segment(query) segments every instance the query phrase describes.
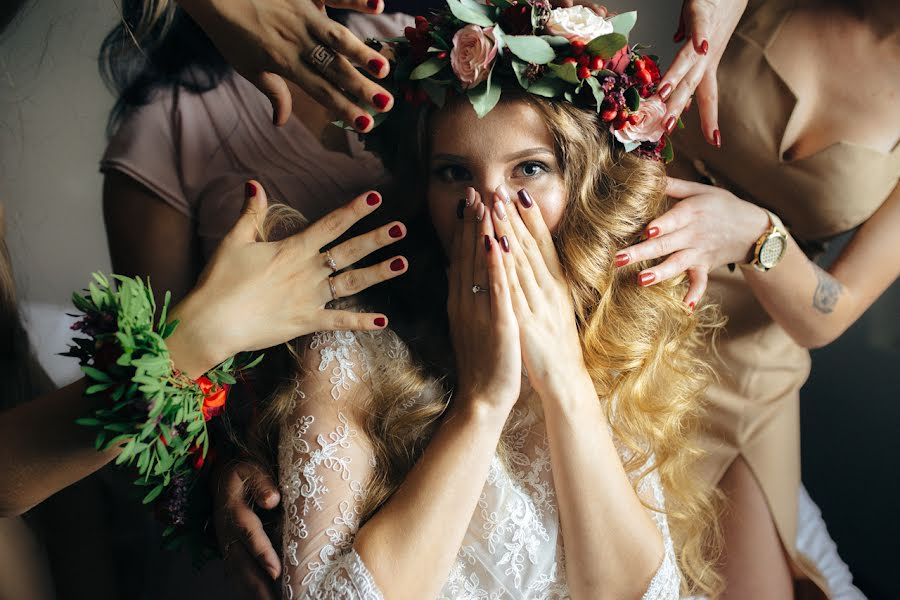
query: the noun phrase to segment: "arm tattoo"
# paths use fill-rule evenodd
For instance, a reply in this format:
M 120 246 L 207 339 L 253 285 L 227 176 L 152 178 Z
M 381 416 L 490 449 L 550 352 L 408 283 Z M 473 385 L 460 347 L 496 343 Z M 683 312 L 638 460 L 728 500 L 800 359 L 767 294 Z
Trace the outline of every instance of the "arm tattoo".
M 844 288 L 840 283 L 824 270 L 814 265 L 814 270 L 818 279 L 818 283 L 813 296 L 812 306 L 821 313 L 826 314 L 832 313 Z

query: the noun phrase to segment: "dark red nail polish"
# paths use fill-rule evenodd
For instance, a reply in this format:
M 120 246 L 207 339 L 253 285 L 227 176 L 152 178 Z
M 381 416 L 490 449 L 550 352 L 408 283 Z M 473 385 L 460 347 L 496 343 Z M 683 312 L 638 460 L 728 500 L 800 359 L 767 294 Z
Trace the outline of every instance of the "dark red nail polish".
M 382 93 L 377 93 L 373 98 L 373 103 L 379 110 L 383 110 L 390 102 L 390 96 L 386 94 Z
M 615 256 L 615 267 L 621 267 L 627 265 L 630 261 L 628 254 L 624 253 L 620 253 Z
M 653 238 L 658 236 L 660 232 L 659 228 L 657 227 L 652 227 L 647 230 L 645 234 L 647 239 Z
M 366 2 L 367 7 L 371 10 L 375 10 L 378 8 L 379 4 L 379 0 L 367 0 L 367 4 Z
M 639 274 L 638 281 L 641 286 L 645 286 L 651 284 L 655 279 L 655 274 L 651 272 Z
M 665 128 L 667 133 L 671 134 L 675 127 L 677 121 L 676 117 L 673 115 L 666 120 L 665 124 Z
M 522 205 L 526 208 L 529 208 L 533 206 L 533 200 L 528 192 L 524 187 L 518 191 L 518 196 Z
M 673 43 L 681 43 L 685 38 L 685 34 L 683 30 L 679 30 L 673 37 Z
M 371 118 L 366 115 L 361 115 L 354 120 L 354 124 L 355 128 L 359 131 L 364 131 L 370 126 L 371 122 Z
M 402 237 L 403 233 L 402 229 L 399 225 L 395 225 L 390 228 L 388 233 L 390 237 L 396 239 Z
M 500 245 L 504 252 L 509 253 L 510 251 L 510 245 L 507 236 L 502 236 L 499 240 Z
M 257 192 L 256 184 L 253 182 L 247 182 L 245 185 L 245 194 L 247 199 L 251 198 L 255 196 Z
M 374 206 L 380 203 L 381 199 L 380 195 L 376 193 L 372 192 L 367 195 L 366 201 L 369 206 Z
M 708 54 L 709 46 L 708 41 L 704 39 L 701 43 L 700 48 L 700 52 L 704 55 Z
M 720 132 L 717 128 L 713 133 L 713 137 L 714 145 L 718 148 L 722 147 L 721 146 L 721 136 Z
M 461 199 L 458 203 L 456 211 L 457 218 L 461 220 L 464 216 L 464 211 L 466 207 L 466 199 Z
M 486 235 L 484 235 L 484 243 L 486 252 L 490 252 L 491 250 L 491 240 L 490 236 Z
M 688 306 L 691 312 L 693 312 L 695 307 L 695 301 L 694 303 L 693 301 L 689 303 Z
M 384 66 L 384 62 L 378 59 L 371 59 L 368 63 L 368 67 L 371 72 L 376 75 L 380 74 Z
M 393 260 L 390 264 L 390 270 L 395 272 L 403 270 L 405 265 L 403 259 L 398 258 Z
M 670 95 L 672 91 L 672 84 L 667 81 L 662 87 L 659 92 L 660 98 L 664 101 L 666 101 Z
M 386 319 L 383 317 L 376 317 L 374 320 L 374 324 L 378 327 L 384 327 L 386 324 Z

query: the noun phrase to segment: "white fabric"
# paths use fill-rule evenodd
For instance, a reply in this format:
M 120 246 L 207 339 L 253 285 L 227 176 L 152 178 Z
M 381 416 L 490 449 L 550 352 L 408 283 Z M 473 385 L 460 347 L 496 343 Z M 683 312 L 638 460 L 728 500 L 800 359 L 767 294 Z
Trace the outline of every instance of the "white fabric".
M 365 334 L 330 332 L 313 334 L 307 355 L 308 375 L 298 391 L 292 421 L 283 425 L 279 450 L 279 477 L 284 500 L 283 573 L 284 598 L 294 599 L 381 599 L 381 591 L 353 547 L 365 486 L 374 469 L 372 448 L 358 424 L 357 409 L 369 395 L 369 381 L 378 375 L 370 370 L 368 358 L 356 336 L 369 335 L 379 337 L 380 350 L 397 360 L 406 360 L 406 348 L 392 332 Z M 550 452 L 542 420 L 524 399 L 515 408 L 530 426 L 510 438 L 511 455 L 506 464 L 495 455 L 476 509 L 454 565 L 439 596 L 440 600 L 568 599 L 559 517 L 551 471 Z M 678 599 L 681 579 L 665 514 L 653 510 L 652 515 L 664 538 L 665 555 L 643 598 L 647 600 Z M 657 473 L 652 472 L 640 481 L 637 490 L 646 504 L 664 510 L 664 498 Z

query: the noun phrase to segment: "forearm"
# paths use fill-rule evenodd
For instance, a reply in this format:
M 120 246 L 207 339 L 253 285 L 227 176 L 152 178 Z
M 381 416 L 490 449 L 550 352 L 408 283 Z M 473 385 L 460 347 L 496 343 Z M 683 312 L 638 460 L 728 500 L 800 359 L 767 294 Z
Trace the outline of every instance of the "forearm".
M 486 410 L 462 410 L 452 408 L 418 462 L 392 497 L 358 532 L 354 546 L 373 575 L 385 597 L 392 600 L 403 598 L 418 599 L 436 597 L 448 576 L 482 492 L 508 411 Z
M 589 378 L 585 373 L 583 378 L 561 382 L 542 397 L 551 456 L 551 465 L 558 503 L 563 538 L 566 550 L 567 576 L 572 597 L 576 599 L 619 598 L 640 598 L 662 561 L 664 550 L 660 532 L 638 497 L 625 471 L 608 429 L 606 417 Z

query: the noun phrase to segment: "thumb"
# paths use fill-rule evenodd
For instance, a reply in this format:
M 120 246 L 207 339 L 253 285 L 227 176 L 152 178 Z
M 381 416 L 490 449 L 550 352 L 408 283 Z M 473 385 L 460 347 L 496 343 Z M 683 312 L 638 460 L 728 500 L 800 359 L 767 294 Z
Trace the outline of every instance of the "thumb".
M 273 480 L 268 473 L 254 465 L 253 473 L 247 478 L 247 488 L 252 499 L 262 508 L 271 510 L 277 506 L 280 501 L 280 494 L 278 489 Z
M 267 195 L 261 184 L 253 179 L 245 183 L 246 198 L 239 219 L 225 237 L 222 243 L 251 243 L 257 241 L 259 233 L 262 229 L 267 211 Z
M 273 123 L 277 126 L 282 126 L 287 122 L 292 110 L 292 98 L 286 81 L 280 76 L 271 72 L 262 72 L 253 83 L 269 100 L 272 106 L 273 112 Z

